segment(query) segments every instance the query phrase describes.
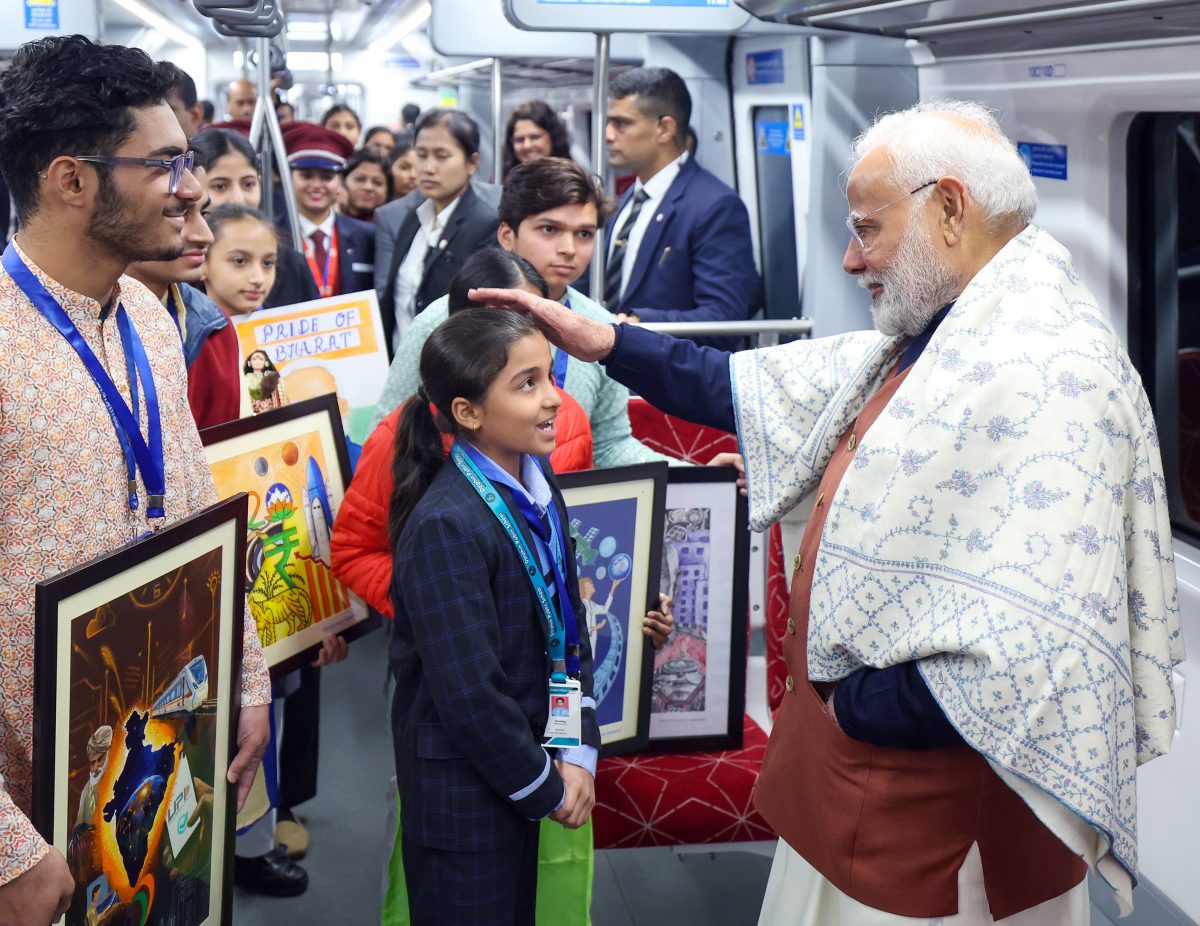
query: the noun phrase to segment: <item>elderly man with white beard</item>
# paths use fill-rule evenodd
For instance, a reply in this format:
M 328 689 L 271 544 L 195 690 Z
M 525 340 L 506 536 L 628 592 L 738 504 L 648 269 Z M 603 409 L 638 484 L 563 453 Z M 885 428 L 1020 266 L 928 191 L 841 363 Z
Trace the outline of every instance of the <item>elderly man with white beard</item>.
M 878 924 L 1073 926 L 1089 923 L 1086 870 L 1096 869 L 1127 909 L 1137 867 L 1135 768 L 1170 748 L 1174 711 L 1171 668 L 1183 659 L 1165 487 L 1153 418 L 1138 376 L 1096 300 L 1078 279 L 1066 248 L 1032 222 L 1037 196 L 1027 168 L 988 110 L 967 102 L 925 104 L 880 118 L 855 144 L 848 188 L 850 241 L 843 265 L 869 291 L 877 329 L 730 355 L 627 325 L 602 326 L 524 292 L 481 290 L 471 297 L 534 314 L 552 341 L 577 357 L 606 363 L 609 374 L 669 413 L 739 434 L 753 528 L 761 531 L 803 502 L 812 508 L 794 566 L 784 652 L 790 673 L 757 785 L 756 806 L 781 837 L 760 918 L 761 926 L 872 926 Z

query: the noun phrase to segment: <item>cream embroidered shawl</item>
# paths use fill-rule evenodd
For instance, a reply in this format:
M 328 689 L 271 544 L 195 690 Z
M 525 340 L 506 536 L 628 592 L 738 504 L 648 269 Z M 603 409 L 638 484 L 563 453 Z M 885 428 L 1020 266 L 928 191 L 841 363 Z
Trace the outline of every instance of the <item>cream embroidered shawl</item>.
M 1117 337 L 1072 268 L 1068 252 L 1046 232 L 1030 225 L 973 278 L 865 439 L 831 503 L 813 580 L 808 667 L 812 680 L 839 680 L 864 665 L 880 667 L 917 659 L 930 689 L 965 740 L 984 755 L 1057 834 L 1101 873 L 1126 901 L 1136 872 L 1136 766 L 1168 750 L 1175 725 L 1171 667 L 1184 659 L 1163 473 L 1153 419 L 1146 395 Z M 748 475 L 752 527 L 761 530 L 793 508 L 817 485 L 837 441 L 893 366 L 900 342 L 866 331 L 735 354 L 731 366 L 739 433 Z

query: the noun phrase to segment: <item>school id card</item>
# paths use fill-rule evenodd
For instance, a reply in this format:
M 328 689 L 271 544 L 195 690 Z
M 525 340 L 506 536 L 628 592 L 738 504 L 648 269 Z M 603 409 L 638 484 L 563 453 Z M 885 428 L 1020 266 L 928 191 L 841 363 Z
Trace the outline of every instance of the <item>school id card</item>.
M 581 745 L 581 690 L 579 680 L 569 678 L 564 682 L 549 682 L 549 705 L 543 745 L 547 747 L 572 748 Z

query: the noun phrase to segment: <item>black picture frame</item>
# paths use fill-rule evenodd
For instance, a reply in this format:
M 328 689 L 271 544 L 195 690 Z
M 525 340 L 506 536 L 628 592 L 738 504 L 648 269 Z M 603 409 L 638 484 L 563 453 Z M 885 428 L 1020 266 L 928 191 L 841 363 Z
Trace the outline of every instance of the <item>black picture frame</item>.
M 78 884 L 65 923 L 84 926 L 90 909 L 196 902 L 206 896 L 209 910 L 194 926 L 215 926 L 231 921 L 236 791 L 225 779 L 235 753 L 242 666 L 246 498 L 239 494 L 119 549 L 36 585 L 32 814 L 33 826 L 66 857 Z M 106 753 L 89 753 L 106 726 L 112 739 Z M 90 763 L 104 761 L 94 783 Z M 127 835 L 144 832 L 145 846 Z M 185 821 L 198 810 L 198 820 L 190 826 Z
M 628 590 L 619 596 L 627 611 L 624 623 L 617 617 L 607 616 L 605 626 L 592 633 L 597 715 L 602 734 L 601 757 L 616 756 L 644 749 L 649 742 L 650 708 L 649 698 L 654 648 L 641 629 L 644 613 L 657 609 L 662 550 L 662 528 L 667 485 L 667 463 L 658 462 L 565 474 L 557 477 L 567 506 L 570 530 L 575 546 L 577 575 L 581 590 L 588 581 L 595 595 L 598 582 L 607 582 L 611 593 L 603 611 L 589 606 L 591 594 L 584 601 L 589 630 L 601 622 L 593 620 L 597 613 L 609 614 L 608 607 L 618 607 L 616 585 L 629 582 Z M 621 699 L 609 702 L 609 695 L 615 688 Z M 609 630 L 605 639 L 599 636 L 605 627 Z
M 656 685 L 662 686 L 663 669 L 671 662 L 678 662 L 688 643 L 700 643 L 684 602 L 675 600 L 676 624 L 665 648 L 655 655 L 651 687 L 651 720 L 649 752 L 664 753 L 735 750 L 743 746 L 749 616 L 750 534 L 748 524 L 748 503 L 737 487 L 738 471 L 726 466 L 702 466 L 694 467 L 670 467 L 665 508 L 667 513 L 702 506 L 710 519 L 705 530 L 709 533 L 705 582 L 717 584 L 721 593 L 728 589 L 728 603 L 720 596 L 717 607 L 720 613 L 705 611 L 704 620 L 705 661 L 702 671 L 705 692 L 715 704 L 702 711 L 656 712 L 653 706 L 662 700 Z M 722 692 L 709 687 L 712 650 L 717 649 L 728 681 Z M 692 667 L 676 670 L 677 685 L 686 683 Z M 665 533 L 673 527 L 664 519 L 663 551 L 670 545 Z M 723 703 L 725 717 L 704 715 L 719 712 Z M 712 600 L 708 590 L 705 605 Z M 689 727 L 703 732 L 689 732 Z
M 250 611 L 256 619 L 271 678 L 276 679 L 313 662 L 326 635 L 334 632 L 350 642 L 381 626 L 381 618 L 332 575 L 327 546 L 333 523 L 352 474 L 337 396 L 330 393 L 206 429 L 200 433 L 219 496 L 244 491 L 250 496 L 246 571 Z M 270 493 L 283 484 L 291 501 L 306 497 L 317 482 L 326 499 L 322 508 L 323 536 L 313 540 L 322 529 L 313 516 L 313 504 L 293 506 L 292 513 L 272 522 Z M 299 617 L 296 630 L 280 635 L 278 626 L 289 624 L 286 615 L 268 623 L 270 613 L 286 614 L 271 601 L 287 604 L 288 585 L 304 588 L 308 611 Z M 290 530 L 298 546 L 282 549 L 284 534 Z M 268 572 L 272 549 L 282 553 Z M 286 577 L 267 589 L 266 579 Z M 297 458 L 286 457 L 289 443 Z M 319 476 L 314 484 L 312 466 Z M 301 462 L 310 450 L 308 464 Z M 306 541 L 310 553 L 302 553 Z

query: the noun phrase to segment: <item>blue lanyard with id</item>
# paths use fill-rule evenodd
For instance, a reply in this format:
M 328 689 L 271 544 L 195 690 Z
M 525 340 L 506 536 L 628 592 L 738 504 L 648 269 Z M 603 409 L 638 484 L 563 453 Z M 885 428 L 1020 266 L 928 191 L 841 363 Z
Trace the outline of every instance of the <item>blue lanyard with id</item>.
M 165 467 L 161 420 L 156 388 L 146 351 L 123 305 L 118 303 L 115 314 L 128 373 L 131 405 L 127 405 L 109 374 L 62 307 L 28 268 L 10 243 L 2 257 L 3 267 L 26 296 L 73 348 L 91 376 L 108 411 L 125 460 L 129 507 L 132 512 L 138 510 L 137 471 L 141 472 L 147 495 L 146 519 L 165 519 Z M 139 380 L 145 390 L 148 419 L 148 442 L 142 435 L 140 424 Z
M 517 553 L 547 625 L 550 655 L 554 668 L 553 681 L 560 681 L 579 670 L 578 647 L 578 629 L 566 584 L 561 535 L 556 511 L 550 506 L 547 513 L 554 520 L 559 542 L 554 544 L 550 531 L 529 500 L 519 493 L 513 493 L 525 521 L 549 550 L 558 604 L 556 608 L 536 554 L 529 547 L 504 499 L 481 469 L 478 451 L 456 442 L 451 455 L 456 465 L 497 518 Z
M 514 491 L 513 495 L 525 521 L 547 548 L 555 583 L 556 607 L 537 556 L 529 547 L 505 501 L 484 471 L 494 466 L 485 457 L 467 444 L 456 442 L 451 453 L 452 460 L 498 520 L 517 554 L 547 626 L 549 651 L 552 667 L 549 688 L 550 699 L 544 745 L 569 748 L 580 745 L 581 688 L 577 676 L 580 668 L 578 627 L 565 579 L 564 540 L 555 506 L 551 503 L 547 510 L 552 527 L 539 516 L 531 501 L 520 492 Z

